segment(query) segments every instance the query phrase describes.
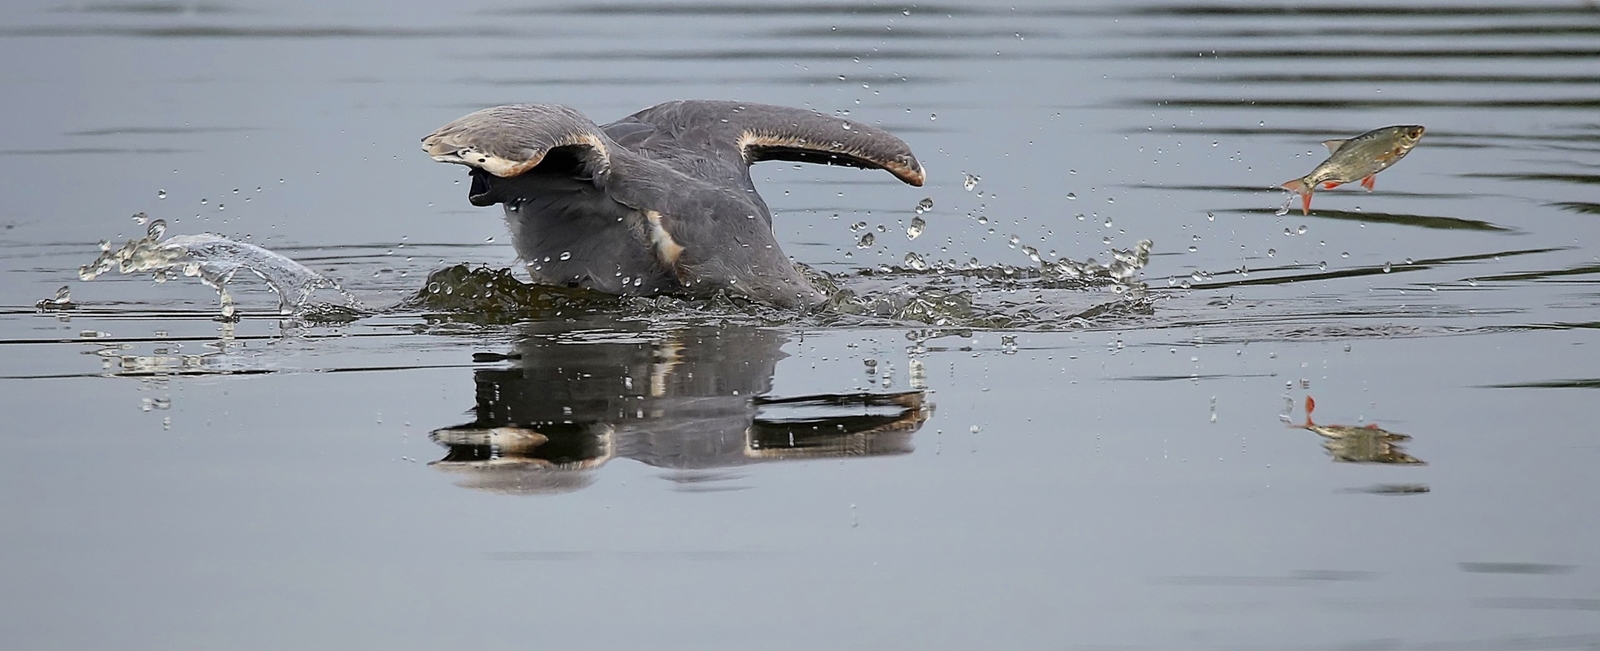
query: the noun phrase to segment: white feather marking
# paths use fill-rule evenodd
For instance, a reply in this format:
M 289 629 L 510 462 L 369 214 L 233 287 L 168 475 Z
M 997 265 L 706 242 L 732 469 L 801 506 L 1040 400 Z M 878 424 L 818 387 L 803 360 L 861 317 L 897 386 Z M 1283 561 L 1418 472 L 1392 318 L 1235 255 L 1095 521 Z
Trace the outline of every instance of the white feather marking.
M 645 215 L 650 225 L 650 240 L 655 254 L 659 262 L 668 270 L 677 273 L 677 263 L 685 248 L 673 239 L 664 226 L 662 213 L 654 211 L 646 211 Z

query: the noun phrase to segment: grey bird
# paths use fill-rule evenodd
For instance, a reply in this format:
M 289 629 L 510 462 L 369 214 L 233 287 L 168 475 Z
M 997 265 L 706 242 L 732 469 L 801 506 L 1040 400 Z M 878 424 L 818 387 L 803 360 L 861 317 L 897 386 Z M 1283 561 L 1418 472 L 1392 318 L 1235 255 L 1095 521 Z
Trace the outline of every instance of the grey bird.
M 551 104 L 519 104 L 482 109 L 450 123 L 421 140 L 433 160 L 471 167 L 470 203 L 479 207 L 502 204 L 516 250 L 535 282 L 626 295 L 676 294 L 706 297 L 723 291 L 781 307 L 812 307 L 828 298 L 806 279 L 779 247 L 771 227 L 771 213 L 753 185 L 748 167 L 759 160 L 783 160 L 882 169 L 913 186 L 922 186 L 926 173 L 906 143 L 880 128 L 803 109 L 726 101 L 683 100 L 660 104 L 601 127 L 571 108 Z

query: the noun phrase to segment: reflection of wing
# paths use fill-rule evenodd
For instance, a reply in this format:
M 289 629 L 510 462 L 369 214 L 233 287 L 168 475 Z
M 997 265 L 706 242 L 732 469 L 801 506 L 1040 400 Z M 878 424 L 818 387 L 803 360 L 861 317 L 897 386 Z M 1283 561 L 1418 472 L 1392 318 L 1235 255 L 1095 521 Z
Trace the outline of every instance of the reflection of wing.
M 571 492 L 586 487 L 594 481 L 591 471 L 603 465 L 615 455 L 615 430 L 608 425 L 548 424 L 537 431 L 529 428 L 512 426 L 484 427 L 465 426 L 437 429 L 430 434 L 430 439 L 448 448 L 445 457 L 428 465 L 466 476 L 458 485 L 488 492 L 511 494 L 542 494 Z
M 437 466 L 475 476 L 463 485 L 504 492 L 519 486 L 529 492 L 549 482 L 566 482 L 618 455 L 656 467 L 679 469 L 715 469 L 778 459 L 904 454 L 911 451 L 910 438 L 931 413 L 921 390 L 894 394 L 825 394 L 792 398 L 766 398 L 785 339 L 780 331 L 746 327 L 694 328 L 663 334 L 639 332 L 628 338 L 588 339 L 591 328 L 574 328 L 567 334 L 543 334 L 541 322 L 513 355 L 489 358 L 516 363 L 511 368 L 482 368 L 474 371 L 477 401 L 473 423 L 434 431 L 433 439 L 450 450 Z M 608 329 L 639 329 L 612 323 Z
M 779 458 L 786 459 L 903 454 L 912 452 L 911 436 L 930 417 L 931 405 L 925 405 L 926 394 L 920 390 L 890 394 L 825 394 L 779 399 L 758 399 L 757 404 L 762 407 L 779 406 L 792 411 L 787 418 L 758 417 L 748 431 L 745 454 L 754 458 Z M 828 413 L 840 407 L 852 408 L 853 413 Z
M 594 473 L 581 470 L 554 468 L 516 458 L 508 458 L 503 460 L 491 461 L 460 462 L 445 460 L 435 461 L 428 465 L 443 471 L 464 476 L 456 485 L 484 492 L 511 495 L 543 495 L 575 492 L 592 484 L 596 479 Z
M 604 127 L 605 132 L 618 144 L 698 176 L 716 173 L 714 161 L 737 166 L 742 177 L 748 165 L 765 160 L 783 160 L 886 170 L 910 185 L 922 186 L 926 173 L 905 142 L 880 128 L 803 109 L 726 101 L 684 100 L 657 105 Z

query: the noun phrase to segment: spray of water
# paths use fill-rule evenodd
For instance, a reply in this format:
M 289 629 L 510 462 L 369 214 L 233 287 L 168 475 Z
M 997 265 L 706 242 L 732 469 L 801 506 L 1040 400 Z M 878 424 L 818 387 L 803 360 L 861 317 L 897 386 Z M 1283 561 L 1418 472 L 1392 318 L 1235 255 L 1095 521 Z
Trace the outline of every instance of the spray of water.
M 332 280 L 307 268 L 296 261 L 261 247 L 208 233 L 175 236 L 165 239 L 166 223 L 160 219 L 149 221 L 146 235 L 114 250 L 109 240 L 101 242 L 101 254 L 93 261 L 79 268 L 79 278 L 89 281 L 115 268 L 121 274 L 148 273 L 159 283 L 178 275 L 197 278 L 218 293 L 223 320 L 237 319 L 235 301 L 227 289 L 241 270 L 264 281 L 278 295 L 280 315 L 291 316 L 304 313 L 308 308 L 312 295 L 319 290 L 327 289 L 339 293 L 350 308 L 363 309 L 358 300 Z M 145 216 L 141 213 L 134 218 L 143 224 Z
M 1275 212 L 1275 216 L 1284 216 L 1288 214 L 1295 199 L 1299 197 L 1299 195 L 1292 191 L 1286 191 L 1283 202 Z

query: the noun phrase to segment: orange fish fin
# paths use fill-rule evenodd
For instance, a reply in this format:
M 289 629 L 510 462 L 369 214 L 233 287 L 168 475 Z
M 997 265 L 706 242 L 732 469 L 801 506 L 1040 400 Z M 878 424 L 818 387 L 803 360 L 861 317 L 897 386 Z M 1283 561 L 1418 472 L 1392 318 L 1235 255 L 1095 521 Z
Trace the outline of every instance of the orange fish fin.
M 1315 402 L 1313 398 L 1308 395 L 1305 400 L 1306 422 L 1306 427 L 1310 427 L 1314 425 L 1312 418 L 1312 414 L 1315 408 Z
M 1375 181 L 1375 175 L 1369 175 L 1361 180 L 1361 186 L 1365 188 L 1369 192 L 1374 191 Z
M 1313 196 L 1311 192 L 1306 192 L 1302 195 L 1303 209 L 1303 214 L 1308 216 L 1311 205 L 1312 197 Z
M 1324 189 L 1333 189 L 1343 184 L 1342 183 L 1329 181 L 1324 183 Z

